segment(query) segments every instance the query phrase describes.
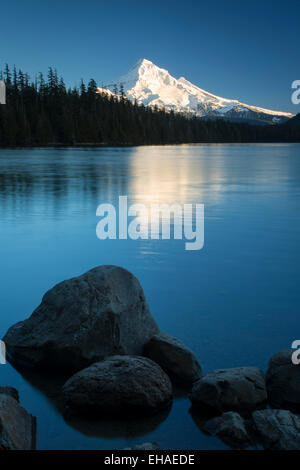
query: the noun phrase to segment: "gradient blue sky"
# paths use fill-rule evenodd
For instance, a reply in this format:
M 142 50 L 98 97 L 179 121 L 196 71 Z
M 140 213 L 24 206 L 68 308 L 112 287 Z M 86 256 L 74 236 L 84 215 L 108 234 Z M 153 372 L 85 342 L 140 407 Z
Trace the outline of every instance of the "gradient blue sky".
M 247 103 L 295 113 L 300 112 L 300 106 L 291 104 L 291 82 L 300 78 L 300 63 L 299 58 L 300 0 L 281 1 L 277 0 L 246 1 L 238 0 L 182 1 L 154 0 L 150 2 L 131 0 L 61 0 L 11 0 L 1 5 L 1 39 L 0 68 L 7 62 L 29 72 L 32 77 L 39 71 L 46 72 L 49 65 L 56 67 L 68 85 L 79 84 L 81 78 L 87 81 L 92 76 L 100 84 L 109 82 L 124 73 L 141 58 L 146 58 L 166 69 L 176 77 L 183 76 L 202 88 L 224 97 L 235 98 Z

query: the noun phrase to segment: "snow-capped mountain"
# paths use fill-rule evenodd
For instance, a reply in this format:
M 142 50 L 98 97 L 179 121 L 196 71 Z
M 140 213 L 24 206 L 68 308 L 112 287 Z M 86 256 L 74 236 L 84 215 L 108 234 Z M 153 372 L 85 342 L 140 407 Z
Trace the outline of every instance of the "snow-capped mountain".
M 125 93 L 128 99 L 149 106 L 155 106 L 178 112 L 195 115 L 204 118 L 224 118 L 232 120 L 271 122 L 276 123 L 283 122 L 292 117 L 294 114 L 283 112 L 270 110 L 242 103 L 237 100 L 223 98 L 207 92 L 191 83 L 183 77 L 177 79 L 170 75 L 168 71 L 157 66 L 147 59 L 142 59 L 126 74 L 122 76 L 112 84 L 106 86 L 105 88 L 113 92 L 123 87 Z

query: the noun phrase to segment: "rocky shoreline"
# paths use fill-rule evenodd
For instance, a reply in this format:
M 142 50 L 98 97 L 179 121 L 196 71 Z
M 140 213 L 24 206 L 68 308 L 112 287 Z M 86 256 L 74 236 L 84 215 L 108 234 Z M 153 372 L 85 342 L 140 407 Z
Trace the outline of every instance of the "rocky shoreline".
M 3 339 L 10 362 L 22 368 L 31 368 L 41 374 L 64 371 L 69 378 L 62 387 L 61 396 L 65 409 L 77 414 L 121 417 L 150 416 L 170 406 L 173 398 L 173 387 L 180 384 L 188 388 L 193 412 L 197 415 L 201 430 L 205 433 L 217 437 L 230 447 L 239 449 L 258 448 L 279 450 L 300 449 L 300 369 L 291 360 L 292 351 L 283 351 L 276 354 L 270 359 L 267 374 L 255 367 L 240 367 L 218 370 L 203 374 L 202 368 L 195 354 L 179 340 L 161 332 L 150 312 L 140 283 L 131 273 L 117 266 L 100 266 L 78 277 L 61 282 L 45 294 L 40 305 L 27 320 L 18 323 L 10 328 Z M 0 449 L 35 449 L 36 420 L 20 406 L 17 391 L 9 387 L 0 387 Z
M 18 392 L 15 388 L 6 386 L 0 386 L 0 450 L 34 450 L 36 446 L 36 418 L 31 415 L 20 405 Z

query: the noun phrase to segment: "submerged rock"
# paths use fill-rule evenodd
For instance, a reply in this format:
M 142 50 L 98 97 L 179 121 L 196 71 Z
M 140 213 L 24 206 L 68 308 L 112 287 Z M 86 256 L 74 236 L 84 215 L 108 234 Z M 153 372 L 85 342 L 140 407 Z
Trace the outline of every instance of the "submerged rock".
M 18 402 L 14 396 L 17 391 L 11 387 L 1 387 L 2 389 L 7 388 L 8 394 L 4 393 L 0 393 L 0 450 L 30 450 L 35 448 L 36 424 L 36 418 L 29 414 Z
M 243 418 L 236 412 L 226 412 L 207 421 L 203 426 L 203 430 L 213 436 L 217 436 L 221 440 L 230 447 L 236 449 L 242 449 L 251 445 L 251 439 L 246 428 L 245 422 Z
M 206 375 L 194 384 L 190 397 L 191 402 L 205 412 L 210 413 L 222 413 L 228 411 L 252 411 L 256 409 L 261 408 L 265 405 L 267 398 L 264 375 L 263 371 L 255 367 L 239 367 L 230 369 L 216 370 Z
M 153 443 L 147 442 L 148 443 L 139 444 L 141 445 L 136 445 L 130 448 L 125 448 L 124 450 L 159 450 L 160 448 L 160 447 L 157 443 Z
M 9 359 L 25 365 L 36 367 L 49 367 L 79 370 L 109 355 L 118 354 L 142 354 L 144 344 L 155 334 L 159 332 L 159 328 L 150 313 L 141 287 L 138 280 L 129 272 L 122 268 L 114 266 L 100 266 L 89 271 L 81 276 L 64 281 L 54 287 L 45 294 L 40 305 L 33 313 L 30 318 L 11 327 L 4 338 Z
M 0 395 L 3 394 L 10 396 L 16 400 L 18 403 L 19 401 L 19 394 L 17 390 L 13 387 L 7 386 L 0 386 Z
M 252 417 L 259 437 L 262 442 L 263 446 L 266 450 L 300 450 L 300 418 L 287 410 L 260 410 L 252 413 Z
M 266 375 L 266 382 L 269 400 L 271 405 L 275 408 L 279 408 L 288 409 L 296 412 L 300 412 L 300 366 L 292 364 L 292 355 L 293 351 L 289 350 L 285 350 L 277 353 L 271 357 Z
M 162 367 L 169 376 L 178 381 L 191 383 L 202 377 L 202 369 L 194 353 L 179 340 L 171 336 L 164 334 L 155 334 L 146 344 L 144 350 L 144 354 Z
M 65 404 L 82 413 L 96 412 L 108 415 L 123 415 L 150 414 L 169 405 L 172 399 L 172 386 L 169 378 L 159 366 L 148 358 L 136 356 L 113 356 L 103 361 L 94 364 L 76 374 L 67 381 L 63 388 L 63 395 Z

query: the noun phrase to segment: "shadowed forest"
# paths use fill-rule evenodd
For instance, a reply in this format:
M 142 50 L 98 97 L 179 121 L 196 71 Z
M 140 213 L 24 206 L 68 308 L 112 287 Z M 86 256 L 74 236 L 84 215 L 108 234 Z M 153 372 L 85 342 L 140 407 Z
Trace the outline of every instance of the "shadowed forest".
M 6 105 L 0 105 L 0 146 L 6 146 L 91 145 L 145 145 L 214 142 L 300 142 L 300 122 L 299 115 L 284 124 L 278 125 L 256 125 L 244 123 L 235 123 L 223 120 L 205 120 L 134 103 L 126 99 L 122 89 L 115 95 L 110 96 L 105 93 L 97 93 L 97 83 L 92 78 L 87 85 L 82 81 L 79 87 L 67 88 L 63 78 L 58 76 L 57 71 L 50 67 L 46 78 L 41 72 L 33 82 L 28 74 L 6 65 L 5 70 L 0 73 L 0 79 L 6 83 Z

